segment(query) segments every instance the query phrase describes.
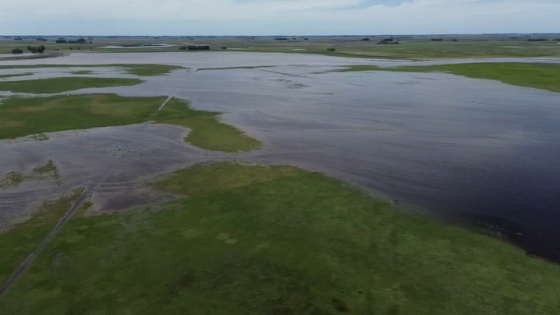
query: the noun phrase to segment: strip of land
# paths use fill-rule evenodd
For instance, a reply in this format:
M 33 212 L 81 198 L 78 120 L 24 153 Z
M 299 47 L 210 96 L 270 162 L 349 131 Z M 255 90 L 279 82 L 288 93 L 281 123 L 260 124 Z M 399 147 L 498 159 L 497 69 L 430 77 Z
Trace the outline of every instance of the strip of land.
M 152 64 L 114 64 L 92 65 L 60 65 L 48 64 L 40 65 L 0 65 L 0 69 L 28 69 L 51 68 L 85 68 L 97 68 L 101 67 L 108 68 L 114 67 L 118 68 L 122 68 L 130 74 L 141 76 L 155 76 L 167 74 L 174 70 L 183 69 L 183 67 L 177 66 L 166 65 Z
M 219 119 L 220 113 L 216 112 L 193 110 L 187 102 L 175 98 L 159 97 L 123 97 L 112 94 L 92 94 L 90 95 L 56 96 L 50 97 L 24 98 L 17 97 L 6 99 L 0 108 L 0 139 L 8 139 L 51 132 L 113 126 L 121 126 L 152 121 L 163 124 L 173 124 L 191 129 L 185 141 L 201 148 L 210 150 L 228 152 L 246 151 L 259 148 L 261 143 L 257 140 L 250 137 L 240 130 L 232 126 L 222 123 Z M 49 117 L 48 121 L 43 117 Z
M 4 75 L 0 75 L 0 79 L 3 78 L 8 78 L 24 76 L 30 75 L 33 73 L 25 73 L 21 74 L 12 74 Z
M 259 141 L 248 136 L 240 130 L 230 125 L 222 123 L 219 119 L 220 112 L 193 110 L 188 103 L 179 99 L 172 98 L 165 106 L 162 110 L 158 112 L 154 120 L 157 123 L 172 124 L 186 127 L 191 129 L 185 141 L 201 148 L 216 151 L 230 152 L 245 151 L 257 149 L 262 145 Z
M 128 86 L 135 85 L 145 82 L 139 79 L 117 78 L 97 78 L 75 77 L 62 77 L 58 78 L 31 80 L 9 81 L 0 82 L 0 90 L 21 93 L 34 93 L 41 94 L 58 93 L 86 88 L 98 88 L 120 86 Z
M 423 72 L 445 72 L 472 78 L 496 80 L 508 84 L 520 86 L 537 88 L 556 92 L 560 92 L 560 64 L 520 63 L 468 63 L 464 64 L 439 65 L 435 66 L 412 66 L 385 68 L 371 65 L 361 65 L 351 66 L 337 71 L 340 72 L 375 71 Z

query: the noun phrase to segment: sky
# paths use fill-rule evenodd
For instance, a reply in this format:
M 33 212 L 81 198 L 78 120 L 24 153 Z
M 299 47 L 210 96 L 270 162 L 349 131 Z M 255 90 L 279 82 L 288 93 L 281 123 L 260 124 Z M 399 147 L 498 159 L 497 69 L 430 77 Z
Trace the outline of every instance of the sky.
M 493 33 L 560 33 L 560 0 L 81 0 L 0 0 L 0 34 L 7 35 L 204 35 L 342 35 L 456 34 Z

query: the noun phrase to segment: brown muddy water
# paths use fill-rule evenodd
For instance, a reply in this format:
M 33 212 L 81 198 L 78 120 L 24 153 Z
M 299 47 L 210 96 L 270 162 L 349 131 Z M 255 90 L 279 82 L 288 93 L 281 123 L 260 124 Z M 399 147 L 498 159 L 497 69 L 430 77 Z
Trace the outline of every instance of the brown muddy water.
M 191 100 L 194 108 L 224 112 L 223 119 L 266 143 L 263 149 L 247 153 L 227 154 L 205 151 L 181 142 L 187 130 L 174 126 L 145 124 L 48 134 L 50 141 L 33 141 L 22 139 L 0 141 L 0 177 L 13 169 L 24 173 L 51 159 L 59 166 L 60 181 L 26 181 L 18 187 L 0 190 L 0 216 L 7 218 L 27 216 L 39 201 L 75 187 L 92 187 L 96 211 L 115 211 L 167 200 L 174 197 L 152 192 L 143 185 L 146 178 L 200 162 L 230 160 L 295 165 L 329 174 L 392 200 L 397 204 L 502 236 L 532 253 L 560 262 L 560 151 L 560 93 L 507 85 L 496 81 L 478 80 L 438 73 L 363 72 L 357 73 L 323 73 L 341 66 L 355 64 L 373 64 L 381 66 L 468 62 L 464 60 L 443 60 L 432 62 L 389 61 L 339 58 L 313 55 L 241 53 L 173 53 L 77 54 L 61 58 L 25 61 L 24 63 L 87 64 L 158 63 L 189 67 L 164 76 L 147 77 L 144 84 L 128 87 L 80 90 L 71 93 L 109 92 L 127 96 L 165 95 Z M 0 74 L 34 72 L 34 78 L 68 76 L 70 71 L 63 68 L 0 70 Z M 94 76 L 134 77 L 113 68 L 93 68 Z M 556 59 L 476 59 L 469 62 L 512 61 L 560 62 Z M 202 68 L 252 66 L 276 66 L 272 68 L 197 71 Z

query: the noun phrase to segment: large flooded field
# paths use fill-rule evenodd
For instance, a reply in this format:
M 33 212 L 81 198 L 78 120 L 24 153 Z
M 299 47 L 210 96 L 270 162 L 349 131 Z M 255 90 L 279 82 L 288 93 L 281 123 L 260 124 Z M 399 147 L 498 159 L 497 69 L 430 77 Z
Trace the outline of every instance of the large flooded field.
M 262 148 L 245 153 L 221 153 L 200 149 L 182 141 L 188 130 L 177 126 L 145 124 L 48 133 L 49 141 L 33 141 L 27 138 L 0 141 L 0 176 L 15 171 L 25 174 L 51 160 L 60 167 L 55 180 L 29 180 L 17 187 L 0 190 L 0 216 L 4 219 L 30 215 L 33 206 L 63 190 L 88 186 L 97 211 L 117 211 L 171 199 L 175 196 L 149 192 L 141 185 L 144 178 L 206 161 L 244 161 L 268 164 L 288 164 L 331 175 L 391 201 L 406 211 L 416 211 L 497 234 L 525 248 L 528 252 L 559 261 L 560 214 L 560 93 L 503 84 L 497 81 L 474 79 L 443 73 L 371 72 L 330 72 L 347 65 L 377 65 L 382 67 L 469 62 L 456 60 L 425 62 L 369 60 L 293 54 L 225 53 L 115 53 L 111 54 L 75 54 L 64 57 L 38 60 L 1 62 L 1 65 L 32 64 L 57 64 L 60 68 L 0 70 L 0 75 L 31 73 L 34 79 L 72 76 L 66 65 L 165 64 L 186 67 L 166 75 L 146 77 L 144 83 L 132 86 L 76 90 L 64 94 L 115 93 L 122 96 L 168 96 L 191 101 L 194 109 L 222 112 L 222 120 L 241 129 L 264 144 Z M 103 77 L 136 78 L 108 66 L 93 68 L 85 77 Z M 556 59 L 505 59 L 498 61 L 560 62 Z M 0 79 L 4 81 L 30 79 L 24 76 Z M 497 61 L 480 59 L 476 62 Z

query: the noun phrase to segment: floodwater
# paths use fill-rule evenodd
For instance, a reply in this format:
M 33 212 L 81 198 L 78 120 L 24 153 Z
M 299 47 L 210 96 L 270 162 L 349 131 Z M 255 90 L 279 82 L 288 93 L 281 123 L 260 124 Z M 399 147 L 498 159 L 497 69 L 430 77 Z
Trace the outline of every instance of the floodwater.
M 129 96 L 167 95 L 192 100 L 194 108 L 224 112 L 223 120 L 237 126 L 265 143 L 263 150 L 240 154 L 212 153 L 181 143 L 186 131 L 180 127 L 147 124 L 49 134 L 51 140 L 44 142 L 18 140 L 0 141 L 0 176 L 11 170 L 27 171 L 51 158 L 59 165 L 63 185 L 35 182 L 24 183 L 20 188 L 0 192 L 0 216 L 28 213 L 32 203 L 61 189 L 82 186 L 94 187 L 94 200 L 99 211 L 113 211 L 174 197 L 148 193 L 141 185 L 144 178 L 203 161 L 234 160 L 296 165 L 329 174 L 392 200 L 399 205 L 472 227 L 480 227 L 499 234 L 526 249 L 529 253 L 560 261 L 560 171 L 560 93 L 507 85 L 494 81 L 472 79 L 440 73 L 363 72 L 357 73 L 323 73 L 341 66 L 355 64 L 373 64 L 381 66 L 435 63 L 423 62 L 352 59 L 310 55 L 242 53 L 182 53 L 78 54 L 55 59 L 31 60 L 24 63 L 83 64 L 161 63 L 190 67 L 165 76 L 151 77 L 143 84 L 129 87 L 80 90 L 72 93 L 108 92 Z M 274 68 L 197 71 L 201 68 L 251 66 L 274 65 Z M 560 62 L 560 59 L 499 59 L 503 61 Z M 45 69 L 34 76 L 52 76 L 54 70 Z M 101 68 L 96 75 L 116 73 L 109 68 Z M 466 60 L 438 60 L 437 64 L 464 62 Z M 488 62 L 494 59 L 477 59 L 472 62 Z

